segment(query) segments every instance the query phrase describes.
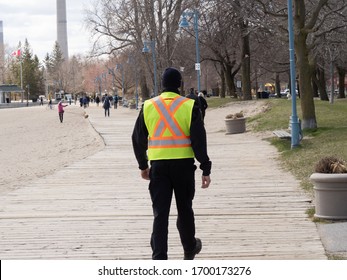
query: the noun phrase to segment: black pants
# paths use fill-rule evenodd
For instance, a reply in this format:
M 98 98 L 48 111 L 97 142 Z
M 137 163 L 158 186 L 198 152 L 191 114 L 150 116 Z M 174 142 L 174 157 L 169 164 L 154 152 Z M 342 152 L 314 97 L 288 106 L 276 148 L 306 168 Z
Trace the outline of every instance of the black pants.
M 103 109 L 105 110 L 105 117 L 108 116 L 109 118 L 110 114 L 110 109 L 108 108 Z
M 154 215 L 153 230 L 151 237 L 152 259 L 167 259 L 168 243 L 168 222 L 173 192 L 174 193 L 178 215 L 176 225 L 179 232 L 181 241 L 184 251 L 190 251 L 194 249 L 196 244 L 195 235 L 195 228 L 194 213 L 192 207 L 192 203 L 195 192 L 195 182 L 194 175 L 196 168 L 194 164 L 194 159 L 181 159 L 177 160 L 166 160 L 152 161 L 151 164 L 149 189 L 152 202 L 153 214 Z
M 63 116 L 64 112 L 59 112 L 59 117 L 61 124 L 63 121 Z

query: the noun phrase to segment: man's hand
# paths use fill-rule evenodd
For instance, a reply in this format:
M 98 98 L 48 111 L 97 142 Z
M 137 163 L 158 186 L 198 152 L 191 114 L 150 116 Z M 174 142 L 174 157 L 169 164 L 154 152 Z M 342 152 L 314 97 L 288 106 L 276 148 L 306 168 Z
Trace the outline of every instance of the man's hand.
M 206 188 L 208 188 L 211 182 L 210 176 L 202 176 L 202 185 L 201 187 L 205 189 Z
M 148 168 L 144 170 L 141 170 L 141 177 L 146 180 L 150 180 L 149 175 L 149 173 L 150 169 Z

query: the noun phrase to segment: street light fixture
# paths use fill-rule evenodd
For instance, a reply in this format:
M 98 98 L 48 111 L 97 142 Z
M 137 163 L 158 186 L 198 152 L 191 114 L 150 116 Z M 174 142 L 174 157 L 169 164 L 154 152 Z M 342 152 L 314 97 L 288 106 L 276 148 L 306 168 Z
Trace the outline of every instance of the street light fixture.
M 292 149 L 298 146 L 300 141 L 300 125 L 299 120 L 297 115 L 296 100 L 296 77 L 295 64 L 294 41 L 293 18 L 293 11 L 292 0 L 288 0 L 288 20 L 289 42 L 290 65 L 291 94 L 292 98 L 292 115 L 290 120 L 291 126 L 291 147 Z
M 200 80 L 201 73 L 200 58 L 199 48 L 198 29 L 198 20 L 199 14 L 197 10 L 192 11 L 194 12 L 183 12 L 179 26 L 181 28 L 188 28 L 190 25 L 187 19 L 187 16 L 193 16 L 194 22 L 194 27 L 196 43 L 196 60 L 195 69 L 197 72 L 197 89 L 199 93 L 201 91 Z
M 146 42 L 145 40 L 144 45 L 144 46 L 142 50 L 143 53 L 149 53 L 150 51 L 149 47 L 148 49 L 148 44 L 150 44 L 150 42 Z
M 150 44 L 152 55 L 153 64 L 154 72 L 154 96 L 156 96 L 158 95 L 157 80 L 157 71 L 156 60 L 155 45 L 155 41 L 153 40 L 151 41 L 144 41 L 144 46 L 142 50 L 143 53 L 149 53 L 150 51 L 148 47 L 149 43 Z

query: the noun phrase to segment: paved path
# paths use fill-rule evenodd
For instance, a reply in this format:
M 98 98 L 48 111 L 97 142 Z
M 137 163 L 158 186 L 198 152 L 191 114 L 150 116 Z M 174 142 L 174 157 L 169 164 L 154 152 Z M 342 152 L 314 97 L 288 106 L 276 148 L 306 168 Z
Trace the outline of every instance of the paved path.
M 151 205 L 147 188 L 148 182 L 141 179 L 132 151 L 131 134 L 137 111 L 124 108 L 112 110 L 110 118 L 104 118 L 102 109 L 94 107 L 87 109 L 90 122 L 105 140 L 106 148 L 99 152 L 47 176 L 0 197 L 0 259 L 150 259 L 151 251 L 149 244 L 152 222 Z M 203 249 L 197 258 L 205 259 L 326 259 L 325 252 L 319 237 L 316 226 L 307 218 L 305 211 L 310 206 L 308 198 L 300 191 L 299 184 L 290 174 L 278 168 L 275 148 L 249 132 L 235 135 L 225 135 L 224 131 L 216 123 L 215 114 L 210 109 L 206 121 L 209 146 L 209 154 L 213 162 L 212 184 L 208 190 L 199 189 L 200 170 L 197 174 L 197 189 L 194 204 L 196 216 L 197 234 L 203 241 Z M 182 250 L 175 225 L 175 210 L 172 206 L 169 239 L 169 259 L 182 259 Z

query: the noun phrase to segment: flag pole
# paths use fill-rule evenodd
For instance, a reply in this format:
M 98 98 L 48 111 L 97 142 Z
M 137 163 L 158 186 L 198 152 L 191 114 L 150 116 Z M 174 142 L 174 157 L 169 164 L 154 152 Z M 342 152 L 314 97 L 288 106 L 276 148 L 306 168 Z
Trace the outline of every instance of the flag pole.
M 17 57 L 15 58 L 19 59 L 20 65 L 20 77 L 21 87 L 20 85 L 22 92 L 21 101 L 23 104 L 24 100 L 23 85 L 23 74 L 22 57 L 21 47 L 21 43 L 19 40 L 19 45 L 17 50 L 12 53 L 11 55 Z
M 22 68 L 22 60 L 20 56 L 20 73 L 21 85 L 21 89 L 23 90 L 23 75 L 22 71 L 23 73 Z M 24 95 L 23 91 L 22 92 L 22 104 L 24 101 Z
M 21 88 L 23 91 L 23 74 L 22 59 L 21 43 L 21 40 L 19 43 L 19 49 L 17 51 L 18 56 L 19 54 L 20 66 L 20 76 L 21 84 Z M 22 91 L 22 104 L 24 101 L 24 94 Z
M 23 73 L 22 68 L 22 59 L 20 56 L 20 73 L 21 85 L 21 89 L 23 89 L 23 74 L 22 71 Z

